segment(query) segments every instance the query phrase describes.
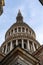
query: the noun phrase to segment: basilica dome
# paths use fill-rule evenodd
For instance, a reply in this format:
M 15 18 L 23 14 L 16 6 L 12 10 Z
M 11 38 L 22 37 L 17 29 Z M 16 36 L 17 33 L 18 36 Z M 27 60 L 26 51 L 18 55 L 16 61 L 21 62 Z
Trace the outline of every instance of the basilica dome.
M 19 11 L 16 18 L 16 23 L 13 24 L 8 30 L 5 35 L 5 40 L 1 47 L 2 47 L 2 52 L 5 52 L 3 53 L 8 54 L 11 50 L 17 46 L 21 47 L 22 48 L 31 53 L 32 53 L 37 50 L 40 46 L 39 42 L 36 40 L 36 35 L 33 29 L 27 24 L 23 21 L 23 17 L 20 11 L 19 9 Z

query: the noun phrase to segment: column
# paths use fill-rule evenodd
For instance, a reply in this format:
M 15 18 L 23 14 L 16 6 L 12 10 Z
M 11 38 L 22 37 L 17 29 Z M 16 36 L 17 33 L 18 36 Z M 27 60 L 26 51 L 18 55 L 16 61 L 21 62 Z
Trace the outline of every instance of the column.
M 13 48 L 12 42 L 11 40 L 10 49 L 11 51 Z
M 30 50 L 30 47 L 29 40 L 27 40 L 27 49 Z
M 18 40 L 16 40 L 16 47 L 18 44 Z
M 17 33 L 18 31 L 18 26 L 17 28 Z
M 26 33 L 26 29 L 25 27 L 25 31 Z
M 33 43 L 33 47 L 34 51 L 36 51 L 35 46 L 33 41 L 32 45 Z
M 23 38 L 22 41 L 22 48 L 24 48 Z
M 21 28 L 21 33 L 22 31 L 22 26 Z
M 38 46 L 37 44 L 37 48 L 38 50 Z
M 6 42 L 6 47 L 5 54 L 7 54 L 7 44 Z

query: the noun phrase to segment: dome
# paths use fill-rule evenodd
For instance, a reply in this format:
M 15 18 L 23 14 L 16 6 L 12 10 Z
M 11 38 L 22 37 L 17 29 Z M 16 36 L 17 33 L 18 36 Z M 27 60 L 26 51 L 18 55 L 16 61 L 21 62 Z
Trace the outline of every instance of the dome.
M 20 47 L 26 50 L 31 53 L 32 53 L 37 50 L 40 46 L 39 42 L 36 40 L 36 35 L 33 29 L 27 24 L 23 21 L 23 17 L 20 11 L 19 9 L 19 11 L 16 18 L 16 23 L 13 24 L 8 30 L 5 35 L 5 40 L 3 44 L 2 45 L 2 52 L 6 52 L 4 53 L 7 54 L 14 48 L 18 45 Z
M 20 33 L 28 33 L 29 36 L 35 38 L 36 40 L 36 35 L 32 28 L 27 24 L 23 21 L 23 17 L 20 11 L 19 9 L 19 11 L 16 18 L 16 23 L 13 24 L 8 30 L 5 35 L 5 41 L 7 39 L 11 36 L 15 34 L 15 29 L 17 29 L 16 34 Z M 21 32 L 20 30 L 19 32 L 19 27 L 21 29 L 22 28 Z M 23 32 L 23 28 L 25 31 Z

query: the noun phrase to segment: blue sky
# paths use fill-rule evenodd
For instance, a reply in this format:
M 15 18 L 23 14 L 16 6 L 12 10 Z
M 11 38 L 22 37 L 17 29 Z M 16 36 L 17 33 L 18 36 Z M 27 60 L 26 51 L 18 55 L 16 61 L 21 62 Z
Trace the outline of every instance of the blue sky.
M 36 38 L 40 43 L 42 46 L 43 42 L 43 7 L 38 0 L 5 0 L 5 5 L 3 9 L 4 11 L 2 15 L 0 17 L 0 45 L 4 42 L 5 38 L 5 34 L 8 29 L 9 29 L 12 24 L 16 22 L 16 17 L 19 9 L 20 9 L 22 14 L 24 18 L 24 22 L 25 22 L 34 30 L 36 34 Z

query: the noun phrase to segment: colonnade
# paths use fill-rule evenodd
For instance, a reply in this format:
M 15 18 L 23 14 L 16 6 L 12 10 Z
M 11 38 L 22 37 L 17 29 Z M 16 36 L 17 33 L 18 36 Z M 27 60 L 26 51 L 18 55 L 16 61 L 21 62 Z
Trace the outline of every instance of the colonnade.
M 31 51 L 32 52 L 36 51 L 36 49 L 38 49 L 38 45 L 35 47 L 35 44 L 34 41 L 31 41 L 32 42 L 32 44 L 29 42 L 29 40 L 26 40 L 27 42 L 24 42 L 25 39 L 22 39 L 20 43 L 21 44 L 21 46 L 24 49 L 28 51 Z M 6 45 L 2 47 L 2 52 L 4 52 L 6 54 L 11 51 L 16 46 L 13 46 L 15 44 L 17 46 L 17 45 L 19 45 L 19 43 L 17 39 L 15 41 L 17 42 L 13 43 L 14 40 L 7 43 L 6 43 Z M 9 47 L 8 47 L 8 44 L 9 44 Z M 10 43 L 10 44 L 9 43 Z M 25 45 L 24 45 L 25 44 Z M 5 48 L 4 48 L 5 47 Z M 37 47 L 37 48 L 36 48 Z

